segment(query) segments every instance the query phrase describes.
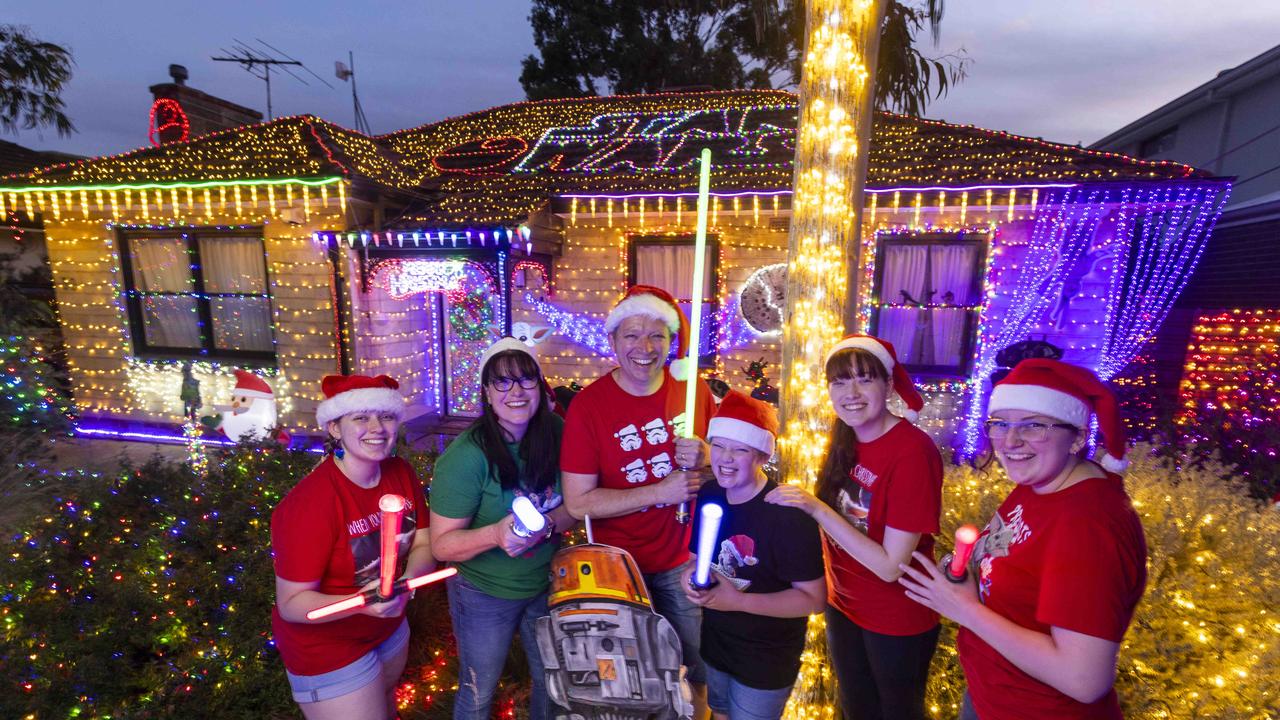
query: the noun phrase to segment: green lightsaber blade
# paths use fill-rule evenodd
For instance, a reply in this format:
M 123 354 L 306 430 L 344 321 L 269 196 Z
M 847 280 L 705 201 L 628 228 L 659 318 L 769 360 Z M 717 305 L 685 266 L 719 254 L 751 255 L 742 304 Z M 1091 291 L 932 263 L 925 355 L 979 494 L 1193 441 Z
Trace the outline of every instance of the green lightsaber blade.
M 711 152 L 709 148 L 703 148 L 700 157 L 700 172 L 697 209 L 697 222 L 691 303 L 690 332 L 687 363 L 689 374 L 686 386 L 684 437 L 694 437 L 694 415 L 696 404 L 696 383 L 700 342 L 702 334 L 702 309 L 704 290 L 705 257 L 708 216 Z

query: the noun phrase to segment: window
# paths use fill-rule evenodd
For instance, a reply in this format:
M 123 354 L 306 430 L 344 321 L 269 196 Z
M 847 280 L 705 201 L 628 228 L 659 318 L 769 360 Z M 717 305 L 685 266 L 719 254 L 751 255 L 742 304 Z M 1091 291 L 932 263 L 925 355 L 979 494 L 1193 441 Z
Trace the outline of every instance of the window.
M 1177 135 L 1177 126 L 1164 130 L 1148 138 L 1141 143 L 1139 149 L 1139 157 L 1144 158 L 1151 157 L 1155 155 L 1172 151 L 1175 147 Z
M 658 287 L 672 294 L 687 316 L 691 318 L 692 293 L 695 239 L 692 235 L 671 237 L 632 236 L 629 246 L 629 287 L 639 284 Z M 702 317 L 702 335 L 698 350 L 700 367 L 714 366 L 716 326 L 719 297 L 718 270 L 718 239 L 708 237 L 704 270 Z
M 264 246 L 260 235 L 211 230 L 207 231 L 122 232 L 121 237 L 122 265 L 135 352 L 141 354 L 256 360 L 272 360 L 276 356 Z
M 981 287 L 985 236 L 970 234 L 947 234 L 938 233 L 909 236 L 881 236 L 877 251 L 872 333 L 894 344 L 898 359 L 913 373 L 959 376 L 967 374 L 973 350 L 973 338 L 981 302 Z

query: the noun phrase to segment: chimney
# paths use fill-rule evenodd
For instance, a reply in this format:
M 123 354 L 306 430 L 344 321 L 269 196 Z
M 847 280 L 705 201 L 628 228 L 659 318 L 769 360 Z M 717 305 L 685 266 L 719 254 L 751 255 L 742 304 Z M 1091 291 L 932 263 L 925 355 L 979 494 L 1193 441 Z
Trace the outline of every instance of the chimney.
M 172 82 L 153 85 L 149 88 L 153 96 L 149 131 L 151 142 L 156 145 L 191 139 L 214 131 L 258 123 L 264 119 L 260 112 L 202 92 L 186 85 L 189 75 L 186 67 L 178 64 L 170 64 L 168 69 Z

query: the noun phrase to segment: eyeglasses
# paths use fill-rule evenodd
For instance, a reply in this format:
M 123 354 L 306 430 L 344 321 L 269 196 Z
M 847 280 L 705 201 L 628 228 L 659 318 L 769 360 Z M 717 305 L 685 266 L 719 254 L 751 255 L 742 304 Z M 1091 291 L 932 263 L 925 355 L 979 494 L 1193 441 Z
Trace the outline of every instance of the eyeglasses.
M 499 377 L 491 380 L 490 385 L 499 392 L 507 392 L 511 390 L 514 385 L 518 383 L 520 387 L 526 390 L 532 390 L 537 388 L 540 384 L 540 378 L 536 377 L 528 377 L 516 379 L 505 377 Z
M 1001 439 L 1006 437 L 1011 431 L 1016 429 L 1023 440 L 1030 442 L 1041 442 L 1048 438 L 1050 428 L 1060 428 L 1078 432 L 1077 426 L 1063 423 L 1046 423 L 1038 421 L 1024 421 L 1016 422 L 992 419 L 985 422 L 985 430 L 988 437 L 992 439 Z

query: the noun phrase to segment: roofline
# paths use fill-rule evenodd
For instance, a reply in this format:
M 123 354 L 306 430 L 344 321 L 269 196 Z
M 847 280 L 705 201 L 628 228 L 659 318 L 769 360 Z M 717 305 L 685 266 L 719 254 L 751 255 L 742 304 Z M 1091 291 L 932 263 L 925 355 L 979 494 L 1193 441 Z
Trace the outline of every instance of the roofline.
M 1099 148 L 1116 145 L 1134 139 L 1128 136 L 1149 134 L 1153 125 L 1172 124 L 1205 105 L 1220 101 L 1224 96 L 1233 94 L 1236 86 L 1258 73 L 1264 73 L 1258 80 L 1280 72 L 1280 44 L 1272 48 L 1237 66 L 1221 72 L 1211 80 L 1206 82 L 1090 144 L 1089 148 Z

